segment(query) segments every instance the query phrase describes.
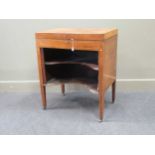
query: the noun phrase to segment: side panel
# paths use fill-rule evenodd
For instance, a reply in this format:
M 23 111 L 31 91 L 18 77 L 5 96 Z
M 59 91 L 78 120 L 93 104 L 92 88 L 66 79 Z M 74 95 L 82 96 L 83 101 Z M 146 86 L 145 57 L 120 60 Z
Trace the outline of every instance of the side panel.
M 109 89 L 107 88 L 112 85 L 112 84 L 116 79 L 116 58 L 117 42 L 117 36 L 115 36 L 109 39 L 105 40 L 104 45 L 104 52 L 103 50 L 104 54 L 104 77 L 105 85 L 105 89 Z

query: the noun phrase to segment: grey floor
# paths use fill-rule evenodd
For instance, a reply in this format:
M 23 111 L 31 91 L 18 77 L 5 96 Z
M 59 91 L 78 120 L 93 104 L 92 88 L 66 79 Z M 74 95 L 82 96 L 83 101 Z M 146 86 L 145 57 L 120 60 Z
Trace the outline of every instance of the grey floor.
M 38 93 L 0 93 L 0 134 L 62 134 L 100 134 L 155 134 L 155 92 L 117 92 L 117 99 L 115 104 L 111 104 L 111 97 L 109 91 L 106 95 L 106 101 L 104 122 L 99 122 L 98 117 L 98 99 L 97 95 L 92 94 L 88 92 L 74 92 L 68 93 L 64 97 L 59 93 L 52 93 L 47 95 L 48 103 L 48 110 L 42 110 L 41 104 L 40 97 Z

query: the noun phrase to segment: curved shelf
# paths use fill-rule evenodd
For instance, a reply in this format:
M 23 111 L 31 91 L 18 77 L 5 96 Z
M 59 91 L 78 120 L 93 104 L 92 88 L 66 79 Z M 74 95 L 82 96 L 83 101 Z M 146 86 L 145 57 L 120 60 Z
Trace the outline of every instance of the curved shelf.
M 90 63 L 83 62 L 79 62 L 65 61 L 51 61 L 49 62 L 45 62 L 45 65 L 56 65 L 60 64 L 58 65 L 63 64 L 76 64 L 83 65 L 89 67 L 94 70 L 98 70 L 98 65 Z
M 54 78 L 50 79 L 45 85 L 44 83 L 45 87 L 47 85 L 53 84 L 51 85 L 56 84 L 56 85 L 59 84 L 63 84 L 61 83 L 66 84 L 74 84 L 74 83 L 86 85 L 89 89 L 90 92 L 94 93 L 98 93 L 98 86 L 96 81 L 89 80 L 85 78 L 71 78 L 63 79 Z

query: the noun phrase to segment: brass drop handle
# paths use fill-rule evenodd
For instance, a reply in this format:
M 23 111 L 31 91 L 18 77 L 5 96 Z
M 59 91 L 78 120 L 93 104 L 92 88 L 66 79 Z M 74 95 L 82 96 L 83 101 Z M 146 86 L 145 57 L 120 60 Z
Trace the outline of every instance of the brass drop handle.
M 74 48 L 74 39 L 71 39 L 71 50 L 73 53 L 75 49 Z

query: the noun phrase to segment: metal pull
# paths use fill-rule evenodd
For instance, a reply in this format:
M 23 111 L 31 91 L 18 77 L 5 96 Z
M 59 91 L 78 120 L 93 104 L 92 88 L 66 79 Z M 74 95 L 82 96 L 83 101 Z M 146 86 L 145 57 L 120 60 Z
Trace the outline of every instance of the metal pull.
M 75 49 L 74 48 L 74 39 L 71 39 L 71 50 L 73 53 Z

